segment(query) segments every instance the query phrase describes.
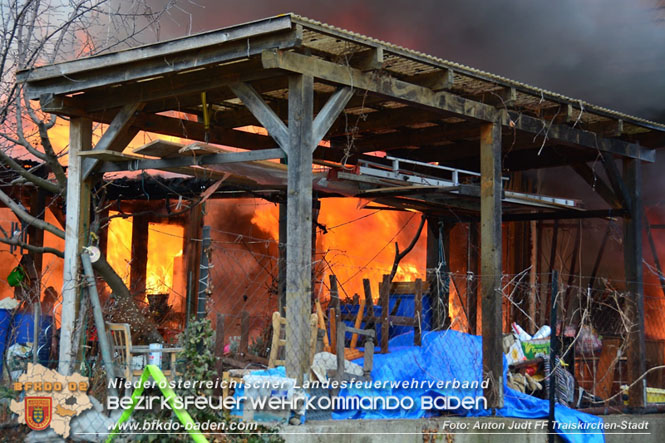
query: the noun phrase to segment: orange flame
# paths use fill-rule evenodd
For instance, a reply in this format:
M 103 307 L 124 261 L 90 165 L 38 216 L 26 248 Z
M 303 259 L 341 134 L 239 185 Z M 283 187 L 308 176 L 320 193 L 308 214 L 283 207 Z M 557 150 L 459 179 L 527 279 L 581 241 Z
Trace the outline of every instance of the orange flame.
M 384 274 L 390 273 L 395 255 L 394 243 L 398 242 L 402 251 L 414 236 L 419 223 L 419 218 L 417 214 L 390 211 L 362 209 L 360 200 L 353 198 L 323 199 L 318 219 L 319 224 L 326 227 L 327 233 L 317 232 L 317 253 L 315 257 L 315 266 L 318 271 L 317 280 L 327 286 L 329 274 L 334 273 L 339 281 L 340 297 L 349 299 L 355 294 L 364 295 L 362 280 L 366 278 L 371 281 L 373 299 L 378 299 L 378 285 Z M 401 261 L 396 273 L 395 281 L 412 281 L 418 278 L 424 278 L 426 243 L 426 236 L 422 234 L 413 250 Z M 278 209 L 273 206 L 259 206 L 252 219 L 252 223 L 272 235 L 273 239 L 278 240 Z
M 183 238 L 184 230 L 182 226 L 170 224 L 165 224 L 149 223 L 147 271 L 146 274 L 146 293 L 169 293 L 173 289 L 174 275 L 174 262 L 177 257 L 181 257 L 183 253 Z

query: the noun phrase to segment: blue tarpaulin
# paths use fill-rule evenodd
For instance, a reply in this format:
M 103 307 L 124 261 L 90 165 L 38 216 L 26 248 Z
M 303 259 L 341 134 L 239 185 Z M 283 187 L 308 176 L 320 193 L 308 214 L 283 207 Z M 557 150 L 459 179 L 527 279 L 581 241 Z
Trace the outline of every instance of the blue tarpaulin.
M 480 383 L 482 379 L 482 338 L 452 330 L 424 333 L 421 347 L 413 346 L 413 332 L 396 337 L 390 341 L 390 354 L 374 354 L 374 366 L 371 374 L 373 382 L 390 381 L 424 382 L 451 381 Z M 442 397 L 462 399 L 466 397 L 476 399 L 483 395 L 481 387 L 466 389 L 450 385 L 443 387 L 389 387 L 380 389 L 348 388 L 342 390 L 339 396 L 379 397 L 394 396 L 400 398 L 408 397 L 416 401 L 411 409 L 400 408 L 388 410 L 361 409 L 334 412 L 333 419 L 375 419 L 418 418 L 439 415 L 436 411 L 421 408 L 421 399 Z M 559 405 L 555 406 L 555 418 L 559 425 L 566 426 L 568 430 L 556 429 L 565 441 L 580 443 L 605 442 L 604 435 L 597 427 L 602 425 L 601 418 Z M 515 391 L 506 385 L 507 364 L 504 359 L 504 407 L 496 411 L 498 416 L 533 419 L 547 418 L 549 410 L 548 401 Z M 459 408 L 450 412 L 465 416 L 489 416 L 491 411 L 484 409 L 469 409 Z

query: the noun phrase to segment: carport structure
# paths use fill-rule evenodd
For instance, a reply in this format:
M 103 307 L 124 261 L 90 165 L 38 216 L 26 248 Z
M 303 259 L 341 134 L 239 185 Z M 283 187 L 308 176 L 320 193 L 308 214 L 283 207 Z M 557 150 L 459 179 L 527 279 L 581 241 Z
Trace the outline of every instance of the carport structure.
M 630 335 L 629 378 L 635 381 L 644 371 L 644 326 L 642 274 L 640 175 L 641 163 L 655 161 L 655 148 L 663 145 L 665 126 L 603 108 L 293 15 L 280 16 L 114 53 L 40 67 L 17 75 L 31 99 L 39 99 L 43 110 L 70 118 L 70 149 L 68 175 L 62 331 L 73 330 L 77 292 L 78 259 L 89 223 L 90 186 L 106 171 L 159 169 L 203 177 L 226 179 L 224 187 L 239 183 L 246 187 L 263 188 L 266 182 L 224 172 L 223 165 L 283 159 L 287 194 L 286 255 L 287 374 L 299 378 L 307 372 L 311 282 L 313 164 L 324 168 L 327 175 L 316 183 L 332 195 L 356 195 L 401 209 L 417 210 L 432 216 L 453 212 L 463 219 L 480 220 L 483 373 L 493 381 L 502 378 L 501 253 L 501 220 L 623 216 L 626 280 L 634 302 L 630 315 L 640 327 Z M 582 209 L 571 200 L 545 199 L 539 196 L 509 195 L 503 188 L 503 177 L 513 171 L 569 165 L 597 191 L 608 207 Z M 143 152 L 148 158 L 121 153 L 140 130 L 203 142 L 201 156 L 164 146 Z M 492 408 L 502 406 L 502 382 L 492 383 L 486 395 Z M 630 391 L 631 405 L 644 406 L 644 386 L 639 383 Z M 97 143 L 92 145 L 92 121 L 109 125 Z M 586 162 L 601 159 L 608 179 L 596 176 Z M 69 355 L 73 343 L 62 340 L 60 355 Z M 239 148 L 232 152 L 211 149 L 209 143 Z M 335 187 L 334 181 L 353 183 L 350 187 Z M 263 127 L 266 131 L 247 131 L 249 125 Z M 284 187 L 275 177 L 270 187 Z

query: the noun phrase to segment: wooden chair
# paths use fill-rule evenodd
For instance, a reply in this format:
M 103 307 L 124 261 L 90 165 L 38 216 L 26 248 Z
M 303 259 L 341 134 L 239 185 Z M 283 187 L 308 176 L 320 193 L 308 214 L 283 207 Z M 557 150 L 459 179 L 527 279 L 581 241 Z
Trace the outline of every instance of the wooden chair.
M 285 363 L 285 357 L 279 357 L 284 353 L 286 342 L 286 326 L 287 322 L 286 318 L 281 316 L 280 312 L 274 312 L 272 317 L 273 331 L 272 343 L 268 365 L 269 369 L 278 366 L 283 366 Z M 317 346 L 319 334 L 318 319 L 318 315 L 314 312 L 310 317 L 310 332 L 309 357 L 310 367 L 317 350 Z
M 337 336 L 336 340 L 337 350 L 337 369 L 333 371 L 329 371 L 328 376 L 339 381 L 355 379 L 355 376 L 345 372 L 345 361 L 357 358 L 363 357 L 363 380 L 371 380 L 371 372 L 373 367 L 373 363 L 375 332 L 373 329 L 360 329 L 349 327 L 340 319 L 336 327 Z M 345 348 L 345 340 L 347 332 L 353 334 L 352 340 L 357 340 L 357 336 L 365 336 L 364 347 L 364 352 L 360 353 L 357 357 L 353 355 L 349 359 L 349 348 Z M 350 349 L 355 351 L 355 348 Z
M 268 363 L 268 368 L 272 368 L 285 365 L 285 358 L 284 354 L 287 341 L 286 338 L 286 328 L 287 320 L 278 312 L 274 312 L 272 318 L 273 332 L 271 348 Z M 230 394 L 229 383 L 233 381 L 241 385 L 244 376 L 250 373 L 253 369 L 232 369 L 223 372 L 222 377 L 223 384 L 222 387 L 222 398 L 226 398 Z M 310 325 L 309 362 L 311 366 L 315 354 L 317 350 L 317 346 L 319 334 L 318 321 L 317 313 L 310 316 Z
M 147 346 L 138 346 L 132 345 L 130 326 L 126 323 L 107 323 L 108 332 L 112 350 L 112 357 L 115 363 L 116 373 L 119 377 L 123 377 L 128 381 L 132 381 L 141 376 L 143 369 L 132 369 L 132 362 L 134 357 L 141 356 L 154 352 L 158 352 L 170 355 L 170 369 L 161 370 L 167 378 L 173 378 L 177 375 L 176 368 L 176 355 L 181 352 L 183 348 L 174 347 L 158 349 L 160 350 L 151 349 Z

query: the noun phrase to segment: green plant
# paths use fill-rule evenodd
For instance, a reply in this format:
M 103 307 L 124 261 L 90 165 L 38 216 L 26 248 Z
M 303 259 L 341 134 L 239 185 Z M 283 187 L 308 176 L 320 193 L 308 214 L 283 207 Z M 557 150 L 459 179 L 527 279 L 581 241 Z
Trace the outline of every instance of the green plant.
M 178 356 L 178 367 L 182 369 L 181 379 L 186 381 L 195 382 L 215 381 L 218 377 L 215 365 L 216 359 L 214 353 L 214 336 L 210 321 L 206 319 L 190 320 L 186 329 L 179 337 L 179 345 L 184 349 Z M 209 441 L 237 443 L 278 443 L 284 441 L 274 429 L 264 426 L 259 426 L 255 432 L 240 434 L 217 434 L 209 436 Z M 190 408 L 188 412 L 194 421 L 199 423 L 208 422 L 225 422 L 229 424 L 238 420 L 229 416 L 228 412 L 208 408 L 204 409 Z M 175 420 L 174 415 L 162 409 L 142 413 L 135 419 L 142 420 L 150 420 L 157 419 L 163 421 Z M 175 389 L 177 396 L 214 396 L 220 394 L 210 389 L 196 389 L 183 387 Z M 188 440 L 188 436 L 143 435 L 141 441 L 181 441 Z

